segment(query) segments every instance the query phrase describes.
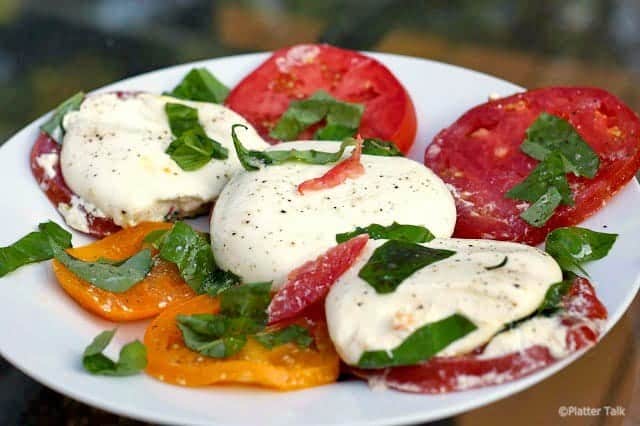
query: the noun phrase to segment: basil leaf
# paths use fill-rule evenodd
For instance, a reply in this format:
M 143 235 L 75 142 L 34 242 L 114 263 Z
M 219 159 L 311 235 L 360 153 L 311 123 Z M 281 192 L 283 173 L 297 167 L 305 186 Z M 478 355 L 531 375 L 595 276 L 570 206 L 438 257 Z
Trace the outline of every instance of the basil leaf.
M 568 121 L 556 116 L 542 112 L 526 132 L 526 137 L 520 149 L 530 156 L 541 161 L 546 159 L 548 155 L 554 152 L 560 153 L 564 161 L 565 171 L 573 173 L 578 176 L 594 178 L 599 166 L 599 157 L 595 152 L 583 139 Z
M 107 347 L 114 336 L 116 329 L 100 333 L 85 350 L 83 356 L 83 365 L 86 371 L 92 374 L 110 376 L 127 376 L 136 374 L 145 368 L 147 363 L 145 346 L 140 342 L 136 340 L 125 345 L 121 349 L 118 361 L 115 362 L 101 353 Z
M 407 278 L 417 271 L 433 263 L 447 258 L 455 254 L 454 251 L 430 248 L 417 244 L 395 240 L 389 240 L 374 250 L 373 254 L 357 275 L 370 285 L 380 294 L 391 293 Z
M 177 103 L 168 103 L 165 104 L 165 112 L 167 116 L 172 133 L 174 136 L 178 137 L 182 136 L 185 132 L 192 130 L 199 133 L 206 135 L 202 127 L 199 122 L 198 115 L 198 110 L 189 106 Z
M 525 180 L 515 186 L 506 193 L 506 197 L 508 198 L 534 202 L 547 193 L 550 187 L 554 187 L 561 196 L 564 204 L 573 205 L 573 198 L 565 174 L 562 157 L 557 153 L 552 153 L 543 161 L 537 165 L 537 166 Z
M 241 283 L 240 277 L 230 271 L 226 271 L 219 269 L 215 269 L 212 274 L 205 279 L 200 288 L 199 293 L 208 294 L 214 296 L 227 289 Z
M 559 309 L 561 304 L 562 299 L 568 292 L 572 285 L 573 279 L 569 279 L 554 284 L 549 287 L 541 304 L 536 311 L 537 314 L 541 314 L 548 315 L 553 313 Z
M 218 80 L 205 68 L 193 68 L 171 92 L 165 93 L 167 95 L 182 99 L 216 103 L 221 104 L 226 98 L 229 92 L 228 88 Z
M 52 243 L 59 245 L 63 248 L 67 248 L 71 247 L 71 234 L 52 221 L 39 224 L 39 231 L 30 233 L 13 244 L 9 246 L 0 248 L 0 278 L 22 266 L 33 263 L 51 259 L 53 255 Z
M 455 314 L 441 320 L 426 325 L 416 330 L 398 346 L 390 351 L 385 350 L 371 351 L 364 352 L 358 362 L 358 366 L 362 368 L 379 368 L 396 366 L 413 365 L 430 358 L 453 342 L 476 330 L 476 326 L 464 316 Z
M 503 267 L 507 264 L 508 260 L 508 256 L 505 256 L 501 262 L 495 265 L 485 267 L 485 270 L 493 270 L 498 269 Z
M 547 235 L 545 243 L 545 249 L 558 263 L 563 270 L 572 272 L 579 271 L 587 275 L 581 265 L 586 262 L 600 259 L 606 256 L 611 249 L 617 238 L 617 234 L 596 232 L 585 228 L 575 227 L 565 227 L 556 229 Z
M 305 348 L 310 346 L 313 340 L 307 329 L 297 324 L 293 324 L 285 328 L 275 331 L 257 334 L 253 337 L 263 346 L 269 349 L 288 343 L 293 343 L 300 347 Z
M 208 137 L 198 120 L 198 110 L 185 105 L 176 103 L 166 103 L 165 109 L 172 132 L 176 137 L 167 148 L 166 152 L 184 171 L 192 171 L 200 169 L 209 162 L 212 158 L 219 159 L 224 159 L 228 158 L 228 149 L 223 146 L 218 142 Z
M 519 215 L 522 219 L 531 225 L 537 227 L 541 227 L 551 218 L 556 208 L 562 203 L 562 196 L 555 187 L 549 187 L 546 193 L 539 198 L 524 211 Z
M 396 145 L 392 142 L 376 138 L 366 138 L 363 142 L 362 150 L 362 154 L 378 156 L 404 156 L 402 152 L 398 149 Z
M 110 292 L 117 293 L 125 292 L 133 286 L 144 279 L 150 271 L 152 267 L 152 258 L 150 249 L 144 249 L 128 259 L 124 261 L 116 261 L 101 259 L 94 261 L 84 261 L 74 258 L 68 254 L 60 247 L 54 244 L 52 244 L 54 257 L 68 269 L 80 278 L 92 284 L 97 287 Z
M 373 239 L 380 239 L 399 240 L 414 243 L 420 243 L 429 242 L 436 237 L 426 228 L 421 226 L 400 224 L 394 222 L 387 227 L 377 224 L 372 224 L 366 227 L 358 227 L 353 231 L 336 235 L 336 240 L 339 244 L 362 234 L 368 234 Z
M 143 238 L 144 243 L 151 245 L 153 248 L 158 249 L 160 248 L 164 239 L 168 234 L 170 230 L 160 229 L 152 231 Z
M 199 292 L 202 285 L 213 273 L 216 269 L 212 251 L 209 242 L 189 226 L 183 222 L 176 222 L 171 230 L 164 238 L 160 247 L 159 256 L 166 261 L 173 262 L 177 266 L 181 276 L 196 292 Z
M 315 135 L 315 139 L 328 140 L 340 140 L 346 137 L 354 135 L 359 127 L 364 108 L 362 104 L 343 102 L 337 100 L 324 91 L 320 90 L 307 99 L 291 102 L 288 108 L 278 121 L 270 133 L 271 137 L 281 140 L 293 140 L 305 129 L 325 119 L 326 126 L 318 130 Z
M 219 295 L 220 299 L 220 313 L 227 316 L 234 317 L 246 317 L 261 323 L 266 323 L 267 317 L 267 308 L 271 300 L 270 289 L 271 291 L 271 282 L 260 282 L 244 284 L 229 288 Z
M 299 150 L 295 149 L 289 150 L 260 151 L 247 149 L 243 146 L 236 133 L 236 127 L 247 129 L 247 127 L 241 124 L 234 124 L 232 127 L 232 137 L 237 156 L 244 169 L 248 171 L 254 171 L 264 166 L 277 165 L 287 162 L 299 162 L 309 164 L 322 165 L 339 161 L 342 157 L 347 147 L 355 144 L 355 140 L 349 139 L 342 142 L 339 150 L 336 153 L 313 150 Z
M 219 159 L 224 159 L 228 158 L 228 149 L 224 147 L 219 143 L 195 131 L 188 131 L 172 141 L 166 152 L 184 171 L 194 171 L 199 169 L 206 165 L 212 158 Z
M 67 113 L 79 109 L 81 104 L 83 101 L 85 96 L 83 92 L 79 92 L 66 100 L 58 106 L 49 120 L 39 127 L 41 130 L 46 133 L 54 140 L 61 145 L 65 131 L 63 125 L 63 120 Z

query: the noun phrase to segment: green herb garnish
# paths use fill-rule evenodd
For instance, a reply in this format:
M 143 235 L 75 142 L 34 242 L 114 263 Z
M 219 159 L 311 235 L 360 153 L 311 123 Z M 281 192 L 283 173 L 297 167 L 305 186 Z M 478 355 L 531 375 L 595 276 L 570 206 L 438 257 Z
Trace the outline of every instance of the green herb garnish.
M 569 173 L 593 179 L 599 167 L 599 159 L 597 154 L 581 137 L 568 121 L 546 113 L 542 113 L 527 130 L 526 138 L 521 146 L 521 150 L 530 156 L 541 161 L 533 171 L 526 179 L 509 190 L 505 196 L 509 198 L 532 202 L 529 208 L 521 213 L 520 217 L 532 226 L 541 227 L 550 219 L 557 207 L 561 205 L 574 205 L 573 197 L 565 174 Z
M 30 233 L 13 244 L 9 246 L 0 248 L 0 278 L 22 266 L 32 263 L 48 260 L 52 258 L 54 253 L 51 245 L 58 245 L 64 249 L 71 247 L 71 234 L 52 221 L 38 224 L 39 231 Z
M 63 126 L 63 118 L 70 112 L 79 109 L 81 104 L 83 101 L 85 96 L 83 92 L 79 92 L 66 100 L 58 106 L 49 120 L 39 127 L 41 130 L 46 133 L 59 144 L 61 144 L 65 133 L 65 130 Z
M 460 314 L 455 314 L 441 320 L 423 326 L 415 331 L 398 346 L 390 351 L 385 350 L 369 351 L 363 353 L 358 362 L 358 366 L 362 368 L 379 368 L 408 365 L 413 365 L 430 358 L 453 342 L 469 334 L 477 328 L 470 320 Z
M 358 129 L 364 108 L 362 104 L 343 102 L 337 100 L 324 91 L 320 90 L 307 99 L 292 102 L 271 131 L 270 136 L 276 139 L 287 141 L 296 139 L 302 131 L 324 119 L 327 124 L 315 133 L 314 139 L 321 140 L 341 140 L 346 137 L 354 136 Z
M 96 336 L 89 346 L 85 349 L 82 360 L 85 370 L 94 375 L 117 376 L 128 376 L 136 374 L 143 370 L 147 366 L 146 351 L 145 347 L 138 339 L 123 346 L 120 352 L 118 361 L 115 362 L 101 353 L 108 345 L 112 339 L 116 331 L 115 329 L 102 332 Z
M 399 240 L 414 243 L 420 243 L 429 242 L 436 237 L 426 228 L 421 226 L 400 224 L 394 222 L 388 226 L 384 226 L 377 224 L 372 224 L 366 227 L 358 227 L 353 231 L 336 235 L 336 240 L 339 244 L 362 234 L 368 234 L 373 239 L 388 239 Z
M 378 156 L 398 156 L 402 157 L 403 153 L 398 149 L 396 145 L 392 142 L 376 138 L 365 138 L 363 141 L 362 154 Z
M 104 290 L 115 293 L 120 293 L 126 291 L 139 282 L 143 280 L 150 271 L 152 267 L 152 258 L 150 249 L 144 249 L 133 256 L 123 261 L 116 261 L 105 259 L 100 259 L 96 261 L 83 261 L 75 258 L 66 253 L 62 248 L 54 244 L 53 249 L 54 257 L 68 269 L 82 279 Z
M 574 272 L 579 271 L 587 275 L 586 271 L 582 268 L 582 264 L 586 262 L 600 259 L 606 256 L 611 249 L 617 238 L 617 234 L 596 232 L 585 228 L 575 227 L 558 228 L 548 234 L 546 238 L 545 249 L 558 263 L 563 270 Z
M 508 256 L 505 256 L 501 262 L 495 265 L 485 267 L 485 270 L 493 270 L 498 269 L 503 267 L 507 264 L 508 260 Z
M 445 259 L 455 254 L 454 251 L 430 248 L 417 244 L 395 240 L 389 240 L 376 249 L 357 275 L 370 285 L 380 294 L 391 293 L 407 278 L 417 271 L 432 263 Z
M 599 167 L 599 157 L 577 132 L 568 121 L 556 116 L 543 112 L 527 130 L 525 139 L 520 149 L 530 156 L 543 162 L 552 152 L 558 152 L 564 160 L 566 172 L 593 179 Z
M 266 151 L 250 150 L 243 146 L 236 133 L 236 128 L 240 127 L 246 129 L 247 127 L 241 124 L 234 124 L 232 127 L 232 137 L 237 156 L 244 169 L 250 171 L 255 171 L 264 166 L 277 165 L 287 162 L 299 162 L 309 164 L 322 165 L 339 161 L 342 157 L 347 147 L 356 145 L 355 139 L 348 138 L 343 141 L 340 148 L 337 152 L 328 152 L 313 150 L 299 150 L 295 149 Z
M 229 92 L 228 88 L 218 80 L 205 68 L 193 68 L 172 91 L 164 94 L 173 97 L 188 100 L 217 103 L 221 104 L 226 98 Z
M 234 355 L 243 348 L 250 336 L 265 347 L 270 349 L 276 346 L 291 342 L 301 347 L 307 347 L 312 343 L 312 339 L 307 329 L 298 325 L 291 325 L 282 329 L 269 332 L 265 331 L 267 316 L 266 310 L 271 299 L 270 293 L 271 283 L 253 283 L 236 286 L 228 289 L 219 294 L 220 302 L 220 312 L 215 315 L 210 314 L 178 315 L 177 321 L 187 347 L 206 356 L 216 358 L 224 358 Z
M 218 142 L 208 137 L 198 120 L 198 110 L 182 104 L 174 103 L 166 103 L 165 110 L 173 135 L 176 137 L 167 148 L 166 152 L 184 171 L 192 171 L 200 169 L 209 162 L 212 158 L 219 159 L 224 159 L 228 158 L 228 149 L 223 146 Z

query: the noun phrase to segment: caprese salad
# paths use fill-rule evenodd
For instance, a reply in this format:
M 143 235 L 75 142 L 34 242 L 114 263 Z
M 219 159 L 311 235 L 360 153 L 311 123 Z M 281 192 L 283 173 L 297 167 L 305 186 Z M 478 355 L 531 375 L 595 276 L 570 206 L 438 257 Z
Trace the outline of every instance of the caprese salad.
M 471 109 L 438 135 L 426 151 L 424 165 L 404 157 L 416 135 L 416 114 L 410 96 L 395 76 L 381 63 L 360 53 L 325 45 L 300 45 L 279 50 L 230 91 L 208 69 L 193 68 L 176 87 L 166 93 L 124 92 L 79 93 L 60 105 L 45 124 L 31 152 L 31 167 L 37 182 L 69 227 L 100 238 L 88 246 L 72 248 L 70 233 L 52 221 L 41 223 L 37 231 L 0 250 L 0 277 L 26 264 L 51 259 L 57 283 L 87 311 L 116 323 L 151 318 L 143 339 L 124 345 L 117 361 L 102 354 L 116 330 L 107 330 L 96 337 L 82 354 L 84 368 L 91 374 L 122 376 L 145 372 L 154 378 L 175 385 L 250 384 L 282 390 L 298 389 L 335 382 L 342 370 L 377 385 L 415 393 L 441 393 L 498 384 L 526 376 L 596 342 L 608 316 L 582 265 L 606 257 L 617 236 L 574 226 L 601 208 L 640 168 L 640 119 L 611 93 L 591 88 L 544 88 L 490 101 Z M 200 232 L 181 219 L 210 213 L 210 232 Z M 544 241 L 544 250 L 533 246 Z

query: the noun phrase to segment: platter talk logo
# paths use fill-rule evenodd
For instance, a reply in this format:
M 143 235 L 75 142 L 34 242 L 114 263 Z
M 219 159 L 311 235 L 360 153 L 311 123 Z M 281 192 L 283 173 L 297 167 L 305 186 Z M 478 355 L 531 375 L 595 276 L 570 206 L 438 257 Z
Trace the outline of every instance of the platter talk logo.
M 614 406 L 616 407 L 608 406 L 597 407 L 585 406 L 560 406 L 558 409 L 558 415 L 561 417 L 575 416 L 576 417 L 593 417 L 602 415 L 615 417 L 620 416 L 625 416 L 626 409 L 621 406 Z

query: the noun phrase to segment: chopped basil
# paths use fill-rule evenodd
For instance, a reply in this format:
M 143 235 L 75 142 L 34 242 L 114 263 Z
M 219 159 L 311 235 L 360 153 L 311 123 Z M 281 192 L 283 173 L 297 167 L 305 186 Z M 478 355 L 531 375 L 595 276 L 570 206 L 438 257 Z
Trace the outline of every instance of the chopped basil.
M 61 145 L 65 131 L 63 125 L 63 120 L 66 114 L 72 111 L 79 109 L 81 104 L 83 101 L 85 96 L 83 92 L 79 92 L 66 100 L 58 106 L 49 120 L 39 127 L 41 130 L 46 133 L 54 140 Z
M 197 232 L 184 222 L 176 222 L 171 230 L 166 234 L 162 240 L 159 251 L 160 258 L 173 263 L 177 266 L 181 276 L 194 290 L 198 292 L 205 281 L 212 275 L 216 268 L 210 243 Z
M 556 116 L 542 112 L 526 132 L 526 138 L 521 146 L 521 150 L 535 159 L 542 161 L 553 152 L 559 152 L 564 160 L 566 172 L 593 179 L 599 167 L 599 157 L 583 139 L 568 121 Z
M 566 205 L 573 205 L 574 203 L 571 191 L 565 173 L 563 160 L 560 154 L 553 152 L 545 160 L 539 163 L 533 171 L 525 180 L 508 191 L 505 196 L 508 198 L 528 201 L 533 203 L 529 208 L 521 213 L 521 218 L 533 226 L 540 227 L 550 218 L 557 207 L 562 203 Z
M 436 237 L 426 228 L 421 226 L 400 224 L 394 222 L 388 226 L 384 226 L 377 224 L 372 224 L 366 227 L 358 227 L 353 231 L 336 235 L 336 240 L 339 244 L 362 234 L 367 234 L 373 239 L 380 239 L 399 240 L 414 243 L 421 243 L 433 240 Z
M 102 353 L 111 341 L 116 331 L 115 329 L 102 332 L 88 345 L 84 352 L 82 361 L 85 370 L 94 375 L 117 376 L 128 376 L 137 374 L 147 366 L 146 349 L 142 343 L 136 340 L 123 346 L 120 352 L 118 361 L 116 362 L 107 357 Z
M 315 132 L 314 139 L 323 140 L 339 140 L 354 135 L 358 129 L 364 108 L 362 104 L 343 102 L 337 100 L 324 91 L 320 90 L 307 99 L 292 102 L 271 131 L 269 136 L 281 140 L 295 140 L 303 130 L 325 119 L 327 125 Z
M 82 279 L 104 290 L 115 293 L 120 293 L 126 291 L 139 282 L 143 280 L 150 271 L 153 263 L 150 249 L 144 249 L 128 259 L 124 261 L 116 261 L 105 259 L 100 259 L 96 261 L 84 261 L 74 258 L 68 254 L 60 247 L 54 244 L 52 246 L 55 259 L 62 263 L 69 270 Z
M 536 227 L 541 227 L 551 218 L 556 208 L 562 203 L 562 196 L 555 187 L 550 187 L 545 194 L 544 194 L 539 198 L 524 211 L 521 213 L 520 217 L 528 223 Z
M 271 283 L 252 283 L 236 286 L 228 289 L 219 294 L 220 304 L 220 311 L 217 315 L 209 314 L 177 315 L 177 321 L 187 347 L 206 356 L 216 358 L 224 358 L 234 355 L 244 347 L 249 337 L 253 338 L 265 347 L 269 349 L 279 345 L 292 342 L 301 347 L 308 347 L 313 340 L 306 329 L 298 325 L 291 325 L 283 329 L 272 331 L 265 331 L 267 319 L 266 310 L 271 299 L 270 293 Z
M 498 269 L 503 267 L 507 264 L 508 260 L 508 256 L 505 256 L 501 262 L 495 265 L 485 267 L 485 270 L 493 270 Z
M 586 274 L 586 272 L 581 265 L 586 262 L 601 259 L 607 255 L 615 242 L 617 238 L 617 234 L 596 232 L 585 228 L 575 227 L 566 227 L 556 229 L 547 235 L 545 245 L 545 250 L 556 260 L 563 270 L 574 272 L 579 271 Z
M 226 98 L 229 92 L 228 88 L 218 80 L 205 68 L 193 68 L 172 91 L 164 94 L 177 98 L 196 101 L 209 102 L 221 104 Z
M 380 368 L 396 366 L 413 365 L 430 358 L 453 342 L 469 334 L 477 328 L 470 320 L 460 314 L 454 314 L 443 319 L 423 326 L 415 331 L 398 346 L 390 351 L 386 350 L 368 351 L 364 352 L 357 363 L 360 368 Z
M 236 133 L 236 127 L 247 129 L 247 127 L 241 124 L 234 124 L 232 127 L 232 137 L 237 156 L 244 169 L 250 171 L 254 171 L 264 166 L 277 165 L 287 162 L 300 162 L 308 164 L 322 165 L 339 161 L 342 157 L 346 148 L 355 145 L 355 140 L 351 139 L 347 139 L 341 143 L 340 149 L 336 152 L 326 152 L 314 150 L 299 150 L 295 149 L 287 150 L 261 151 L 247 149 L 243 146 Z
M 176 222 L 170 230 L 160 230 L 152 231 L 145 237 L 144 241 L 159 250 L 159 257 L 176 265 L 182 277 L 196 292 L 214 295 L 240 282 L 240 278 L 231 272 L 221 270 L 216 266 L 209 240 L 208 234 L 196 231 L 184 222 Z
M 52 245 L 58 245 L 63 248 L 67 248 L 71 247 L 71 234 L 52 221 L 38 224 L 39 231 L 30 233 L 16 242 L 9 246 L 0 248 L 0 278 L 22 266 L 32 263 L 48 260 L 53 258 L 53 250 Z
M 508 198 L 529 201 L 532 205 L 520 215 L 523 220 L 535 227 L 541 227 L 547 222 L 560 204 L 573 205 L 573 197 L 566 177 L 566 173 L 572 173 L 578 176 L 593 178 L 597 172 L 599 165 L 599 157 L 581 137 L 568 121 L 546 113 L 542 113 L 527 130 L 526 137 L 521 146 L 521 150 L 530 156 L 541 161 L 533 171 L 525 180 L 508 191 L 505 196 Z
M 534 312 L 524 317 L 506 324 L 502 330 L 503 331 L 509 330 L 515 328 L 524 322 L 539 315 L 550 316 L 557 312 L 561 307 L 562 298 L 567 294 L 573 282 L 574 278 L 570 273 L 566 280 L 561 281 L 550 286 L 546 292 L 542 302 Z
M 445 259 L 453 255 L 454 251 L 430 248 L 417 244 L 395 240 L 389 240 L 375 250 L 373 254 L 357 275 L 370 285 L 380 294 L 391 293 L 407 278 L 417 271 L 432 263 Z
M 550 315 L 556 311 L 560 307 L 562 299 L 568 292 L 571 287 L 574 278 L 570 279 L 561 281 L 550 286 L 545 294 L 543 301 L 536 311 L 536 314 Z
M 218 142 L 208 137 L 198 120 L 198 110 L 185 105 L 176 103 L 166 103 L 165 110 L 173 135 L 176 137 L 167 148 L 166 152 L 184 171 L 192 171 L 200 169 L 209 162 L 212 158 L 219 159 L 224 159 L 228 158 L 228 149 L 223 146 Z
M 285 328 L 276 331 L 264 333 L 260 333 L 253 336 L 261 345 L 269 349 L 288 343 L 295 343 L 297 346 L 305 348 L 310 346 L 313 340 L 307 329 L 297 324 L 293 324 Z
M 403 154 L 397 147 L 393 142 L 387 141 L 381 139 L 375 138 L 367 138 L 363 140 L 362 154 L 378 156 L 403 156 Z

